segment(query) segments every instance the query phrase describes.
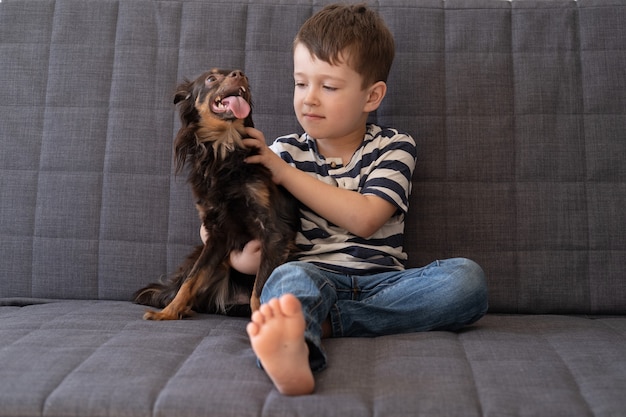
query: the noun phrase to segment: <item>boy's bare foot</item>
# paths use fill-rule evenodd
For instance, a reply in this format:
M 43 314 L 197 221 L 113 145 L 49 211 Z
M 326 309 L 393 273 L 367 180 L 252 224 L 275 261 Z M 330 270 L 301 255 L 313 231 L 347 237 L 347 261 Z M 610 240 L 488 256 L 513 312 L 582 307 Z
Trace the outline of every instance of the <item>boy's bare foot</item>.
M 264 369 L 278 390 L 284 395 L 301 395 L 313 393 L 315 383 L 313 375 L 309 365 L 309 350 L 304 338 L 305 322 L 299 300 L 291 294 L 286 294 L 278 299 L 272 299 L 252 314 L 252 321 L 247 325 L 247 330 L 252 346 Z

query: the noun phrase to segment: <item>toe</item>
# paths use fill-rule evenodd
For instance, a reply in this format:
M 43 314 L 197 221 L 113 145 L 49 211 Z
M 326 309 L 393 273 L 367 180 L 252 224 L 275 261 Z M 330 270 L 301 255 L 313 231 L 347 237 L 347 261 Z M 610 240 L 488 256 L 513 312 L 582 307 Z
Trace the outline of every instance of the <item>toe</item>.
M 292 316 L 297 314 L 301 312 L 302 308 L 300 303 L 298 299 L 294 295 L 290 294 L 285 294 L 279 299 L 281 310 L 284 314 L 288 316 Z
M 265 317 L 261 311 L 262 310 L 258 310 L 254 312 L 253 311 L 251 318 L 251 322 L 258 324 L 256 325 L 261 325 L 265 323 Z
M 258 312 L 264 316 L 264 319 L 270 319 L 274 317 L 274 309 L 272 305 L 273 300 L 270 300 L 270 302 L 261 305 L 259 308 Z
M 260 331 L 260 326 L 257 324 L 253 322 L 249 322 L 246 328 L 247 334 L 248 332 L 249 337 L 254 337 L 258 335 Z

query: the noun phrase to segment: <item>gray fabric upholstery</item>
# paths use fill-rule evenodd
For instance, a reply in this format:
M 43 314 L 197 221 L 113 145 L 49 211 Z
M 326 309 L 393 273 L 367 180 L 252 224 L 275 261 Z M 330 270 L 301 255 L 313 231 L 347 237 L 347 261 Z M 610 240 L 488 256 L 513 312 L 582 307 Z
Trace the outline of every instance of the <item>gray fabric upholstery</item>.
M 538 416 L 620 416 L 625 409 L 624 393 L 626 322 L 623 318 L 584 319 L 564 316 L 491 315 L 459 333 L 433 332 L 365 339 L 331 339 L 326 343 L 330 359 L 329 368 L 319 375 L 314 396 L 291 398 L 278 395 L 262 370 L 258 369 L 244 330 L 246 320 L 213 316 L 199 316 L 190 320 L 160 323 L 142 321 L 142 307 L 125 302 L 103 301 L 73 301 L 34 305 L 16 309 L 0 309 L 0 356 L 2 363 L 0 386 L 1 415 L 50 415 L 97 416 L 101 415 L 226 416 L 370 416 L 492 416 L 515 415 Z
M 317 394 L 306 398 L 282 398 L 255 366 L 241 320 L 209 315 L 172 323 L 143 323 L 142 308 L 127 302 L 135 290 L 175 270 L 199 239 L 197 214 L 184 176 L 173 175 L 172 140 L 179 125 L 171 97 L 177 82 L 214 66 L 242 68 L 250 78 L 254 97 L 254 121 L 268 138 L 299 131 L 291 106 L 291 41 L 301 23 L 328 1 L 1 0 L 0 17 L 0 416 L 193 415 L 352 415 L 617 416 L 626 414 L 626 278 L 623 266 L 626 255 L 626 0 L 382 0 L 374 3 L 396 36 L 397 56 L 390 76 L 388 96 L 371 120 L 409 131 L 420 147 L 405 241 L 410 266 L 424 265 L 435 259 L 462 255 L 478 261 L 485 270 L 489 282 L 491 314 L 475 326 L 459 333 L 436 332 L 367 339 L 328 340 L 330 368 L 318 376 Z M 579 316 L 612 314 L 595 320 Z

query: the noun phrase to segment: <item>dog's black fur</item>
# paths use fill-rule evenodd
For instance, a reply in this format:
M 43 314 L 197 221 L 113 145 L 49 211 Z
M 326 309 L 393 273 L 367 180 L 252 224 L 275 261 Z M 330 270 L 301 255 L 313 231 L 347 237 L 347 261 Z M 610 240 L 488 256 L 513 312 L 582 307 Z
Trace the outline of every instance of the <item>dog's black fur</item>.
M 168 282 L 153 283 L 135 293 L 134 302 L 164 309 L 158 312 L 148 310 L 143 318 L 153 320 L 179 319 L 190 315 L 191 311 L 237 315 L 248 315 L 259 307 L 261 290 L 273 269 L 286 261 L 295 248 L 294 239 L 300 224 L 297 202 L 284 189 L 273 184 L 270 171 L 261 164 L 247 164 L 243 159 L 256 151 L 243 145 L 242 139 L 246 137 L 245 127 L 253 127 L 250 109 L 241 99 L 251 105 L 251 96 L 247 78 L 240 70 L 213 69 L 192 81 L 185 81 L 178 86 L 174 101 L 178 106 L 182 125 L 175 139 L 174 149 L 177 173 L 187 164 L 189 171 L 188 179 L 197 202 L 196 206 L 202 222 L 208 233 L 208 239 L 204 245 L 198 247 Z M 234 271 L 229 264 L 229 253 L 234 250 L 241 250 L 252 238 L 261 241 L 261 264 L 256 277 L 248 277 Z

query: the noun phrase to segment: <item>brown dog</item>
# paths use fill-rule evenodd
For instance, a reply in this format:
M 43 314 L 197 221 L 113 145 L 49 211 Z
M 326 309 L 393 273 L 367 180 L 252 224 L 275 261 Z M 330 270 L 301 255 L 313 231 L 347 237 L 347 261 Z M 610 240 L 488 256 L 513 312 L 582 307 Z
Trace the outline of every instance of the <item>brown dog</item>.
M 286 191 L 273 183 L 268 169 L 259 164 L 246 164 L 243 159 L 256 151 L 244 146 L 245 127 L 253 127 L 251 115 L 251 96 L 247 78 L 242 71 L 214 69 L 191 81 L 186 81 L 178 86 L 174 101 L 178 106 L 182 125 L 175 139 L 174 149 L 177 173 L 187 164 L 190 170 L 188 179 L 197 202 L 196 206 L 202 222 L 209 235 L 205 245 L 197 247 L 175 275 L 166 283 L 153 283 L 135 293 L 134 302 L 164 309 L 159 312 L 147 311 L 143 319 L 156 320 L 180 319 L 191 314 L 191 310 L 201 312 L 240 315 L 248 315 L 259 307 L 262 287 L 275 267 L 285 262 L 295 248 L 294 239 L 300 224 L 297 203 Z M 261 241 L 261 264 L 256 277 L 244 277 L 229 267 L 229 252 L 242 249 L 252 238 Z

